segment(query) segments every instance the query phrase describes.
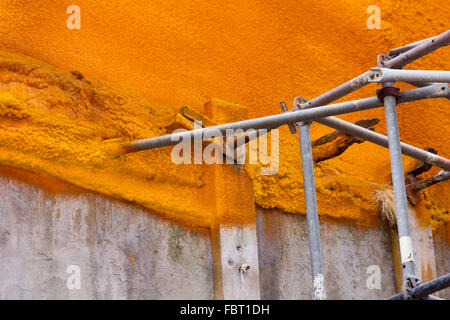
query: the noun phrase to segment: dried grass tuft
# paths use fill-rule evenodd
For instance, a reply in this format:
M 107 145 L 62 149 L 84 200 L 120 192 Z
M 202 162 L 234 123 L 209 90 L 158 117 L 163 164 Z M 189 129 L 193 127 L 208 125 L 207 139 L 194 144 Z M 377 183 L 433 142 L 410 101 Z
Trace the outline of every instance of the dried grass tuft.
M 383 219 L 387 221 L 391 227 L 395 227 L 396 225 L 395 203 L 394 192 L 392 186 L 388 185 L 384 185 L 382 189 L 375 190 L 373 193 L 373 197 L 381 213 Z

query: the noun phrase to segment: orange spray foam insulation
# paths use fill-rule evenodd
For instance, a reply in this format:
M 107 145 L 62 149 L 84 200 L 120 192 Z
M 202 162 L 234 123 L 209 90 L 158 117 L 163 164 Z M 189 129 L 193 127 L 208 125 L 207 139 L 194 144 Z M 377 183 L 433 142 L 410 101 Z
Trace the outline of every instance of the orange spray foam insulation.
M 81 30 L 69 30 L 65 25 L 67 4 L 48 1 L 3 1 L 0 5 L 0 44 L 4 51 L 0 55 L 0 163 L 48 174 L 87 189 L 138 203 L 166 217 L 198 226 L 209 226 L 214 220 L 210 204 L 203 194 L 208 188 L 203 165 L 174 165 L 170 158 L 170 147 L 116 157 L 123 142 L 166 134 L 163 123 L 183 105 L 188 105 L 200 112 L 205 101 L 212 97 L 223 97 L 249 106 L 249 118 L 278 113 L 278 103 L 300 94 L 312 98 L 359 74 L 375 64 L 376 55 L 394 47 L 432 36 L 446 29 L 442 24 L 450 14 L 450 6 L 426 0 L 410 7 L 395 1 L 378 1 L 382 14 L 382 30 L 369 30 L 366 25 L 368 1 L 292 1 L 257 5 L 240 1 L 230 1 L 226 5 L 180 1 L 143 1 L 106 3 L 100 6 L 98 1 L 79 0 L 82 15 Z M 315 171 L 320 214 L 368 225 L 380 218 L 371 193 L 389 180 L 389 158 L 388 151 L 368 143 L 352 146 L 341 156 L 316 164 Z M 260 175 L 260 165 L 246 165 L 245 169 L 252 181 L 256 203 L 263 208 L 277 208 L 290 213 L 304 213 L 300 158 L 297 138 L 284 128 L 280 130 L 280 153 L 278 174 L 271 176 Z M 448 108 L 443 101 L 428 101 L 410 104 L 398 112 L 402 139 L 418 147 L 433 146 L 443 156 L 448 157 Z M 426 189 L 416 210 L 431 217 L 433 225 L 448 224 L 450 201 L 446 195 L 450 190 L 447 182 Z M 414 63 L 411 67 L 417 69 L 448 69 L 449 51 L 444 49 Z M 344 115 L 345 120 L 355 121 L 364 118 L 383 118 L 383 110 L 371 110 L 363 113 Z M 332 131 L 313 123 L 312 130 L 313 139 Z M 352 95 L 351 99 L 375 95 L 373 86 Z M 221 222 L 245 221 L 245 216 L 225 216 Z M 375 131 L 385 134 L 383 120 Z M 410 25 L 422 26 L 417 32 L 411 33 Z M 12 53 L 24 53 L 32 59 Z M 66 72 L 60 70 L 79 70 L 83 72 Z M 91 79 L 113 82 L 113 85 Z M 406 168 L 410 160 L 404 157 Z M 135 93 L 121 87 L 131 88 Z

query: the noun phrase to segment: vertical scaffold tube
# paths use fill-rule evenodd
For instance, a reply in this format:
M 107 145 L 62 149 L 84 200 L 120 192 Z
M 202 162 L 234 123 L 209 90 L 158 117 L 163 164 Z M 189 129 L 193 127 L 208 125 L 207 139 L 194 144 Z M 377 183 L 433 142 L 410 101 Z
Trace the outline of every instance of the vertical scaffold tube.
M 311 262 L 311 266 L 314 284 L 314 299 L 318 300 L 322 300 L 326 299 L 325 287 L 322 263 L 322 256 L 317 204 L 316 195 L 314 176 L 312 151 L 310 135 L 310 122 L 299 123 L 299 138 L 300 144 L 303 179 L 307 220 L 309 239 Z
M 405 181 L 403 170 L 402 157 L 400 142 L 395 96 L 391 95 L 386 95 L 384 99 L 385 112 L 390 158 L 395 203 L 399 242 L 403 272 L 403 281 L 409 276 L 415 276 L 415 272 L 414 257 L 410 232 L 408 209 L 406 194 Z M 385 82 L 382 88 L 393 87 L 393 82 Z

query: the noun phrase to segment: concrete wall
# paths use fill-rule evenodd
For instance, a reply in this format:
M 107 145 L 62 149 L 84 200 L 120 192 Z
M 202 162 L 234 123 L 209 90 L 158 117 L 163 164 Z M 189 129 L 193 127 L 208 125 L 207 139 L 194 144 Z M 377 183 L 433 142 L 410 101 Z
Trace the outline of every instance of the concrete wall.
M 384 299 L 395 293 L 395 283 L 389 231 L 384 225 L 372 228 L 353 226 L 329 219 L 321 219 L 320 224 L 327 297 L 331 299 Z M 258 238 L 262 299 L 311 299 L 312 278 L 311 273 L 306 217 L 286 214 L 281 213 L 275 210 L 258 210 Z M 369 276 L 367 272 L 370 265 L 377 265 L 380 269 L 380 289 L 368 289 L 367 280 Z
M 53 195 L 38 188 L 18 181 L 0 177 L 0 299 L 186 299 L 211 299 L 213 291 L 210 237 L 201 232 L 188 231 L 170 222 L 165 221 L 143 209 L 89 192 L 76 195 Z M 81 271 L 81 289 L 69 290 L 65 284 L 70 275 L 66 272 L 69 265 L 78 265 Z
M 82 190 L 79 194 L 54 194 L 43 189 L 13 178 L 0 176 L 0 299 L 213 299 L 213 278 L 210 233 L 206 229 L 188 230 L 134 205 Z M 384 224 L 370 228 L 354 226 L 342 222 L 321 218 L 321 228 L 327 296 L 331 299 L 383 299 L 395 293 L 395 284 L 389 231 Z M 310 299 L 312 283 L 310 272 L 309 250 L 305 217 L 286 214 L 273 210 L 265 210 L 258 208 L 257 219 L 261 299 Z M 438 274 L 442 275 L 450 269 L 449 260 L 450 247 L 445 240 L 437 240 L 435 245 Z M 81 289 L 68 290 L 66 282 L 70 275 L 66 269 L 71 265 L 79 266 L 81 271 Z M 381 273 L 381 289 L 367 289 L 368 268 L 371 264 L 379 266 Z
M 443 225 L 442 227 L 436 230 L 433 234 L 435 253 L 436 262 L 437 276 L 442 276 L 450 272 L 450 246 L 448 240 L 450 237 L 450 229 L 448 225 Z M 439 295 L 441 298 L 450 299 L 450 288 L 446 288 L 445 290 L 440 291 Z

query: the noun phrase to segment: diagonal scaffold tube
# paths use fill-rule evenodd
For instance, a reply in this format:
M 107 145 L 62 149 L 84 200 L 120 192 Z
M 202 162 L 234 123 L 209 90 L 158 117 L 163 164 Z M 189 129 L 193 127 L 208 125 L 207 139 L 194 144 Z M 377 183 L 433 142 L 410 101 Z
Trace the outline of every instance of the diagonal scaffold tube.
M 450 30 L 447 31 L 437 36 L 423 40 L 420 43 L 406 51 L 391 59 L 382 63 L 382 68 L 401 68 L 406 65 L 450 43 Z M 357 77 L 327 92 L 308 102 L 307 107 L 309 108 L 326 105 L 354 91 L 363 87 L 369 83 L 370 75 L 370 71 L 364 73 Z
M 261 129 L 274 129 L 284 125 L 301 121 L 309 121 L 331 116 L 365 110 L 384 106 L 377 97 L 371 97 L 362 99 L 323 106 L 307 109 L 297 110 L 269 116 L 209 127 L 194 130 L 186 131 L 130 142 L 125 145 L 126 153 L 138 152 L 151 149 L 174 145 L 183 139 L 194 139 L 205 136 L 213 136 L 226 135 L 226 130 L 231 129 L 235 130 L 240 129 L 245 130 L 252 129 L 256 130 Z M 450 89 L 448 85 L 444 84 L 436 84 L 430 86 L 404 91 L 397 103 L 403 103 L 420 100 L 434 98 L 450 98 Z
M 370 130 L 361 127 L 335 117 L 327 117 L 316 120 L 317 122 L 335 129 L 365 140 L 389 149 L 388 139 L 386 136 Z M 450 169 L 450 160 L 419 148 L 401 142 L 400 145 L 402 153 L 403 154 L 441 168 L 447 171 Z

